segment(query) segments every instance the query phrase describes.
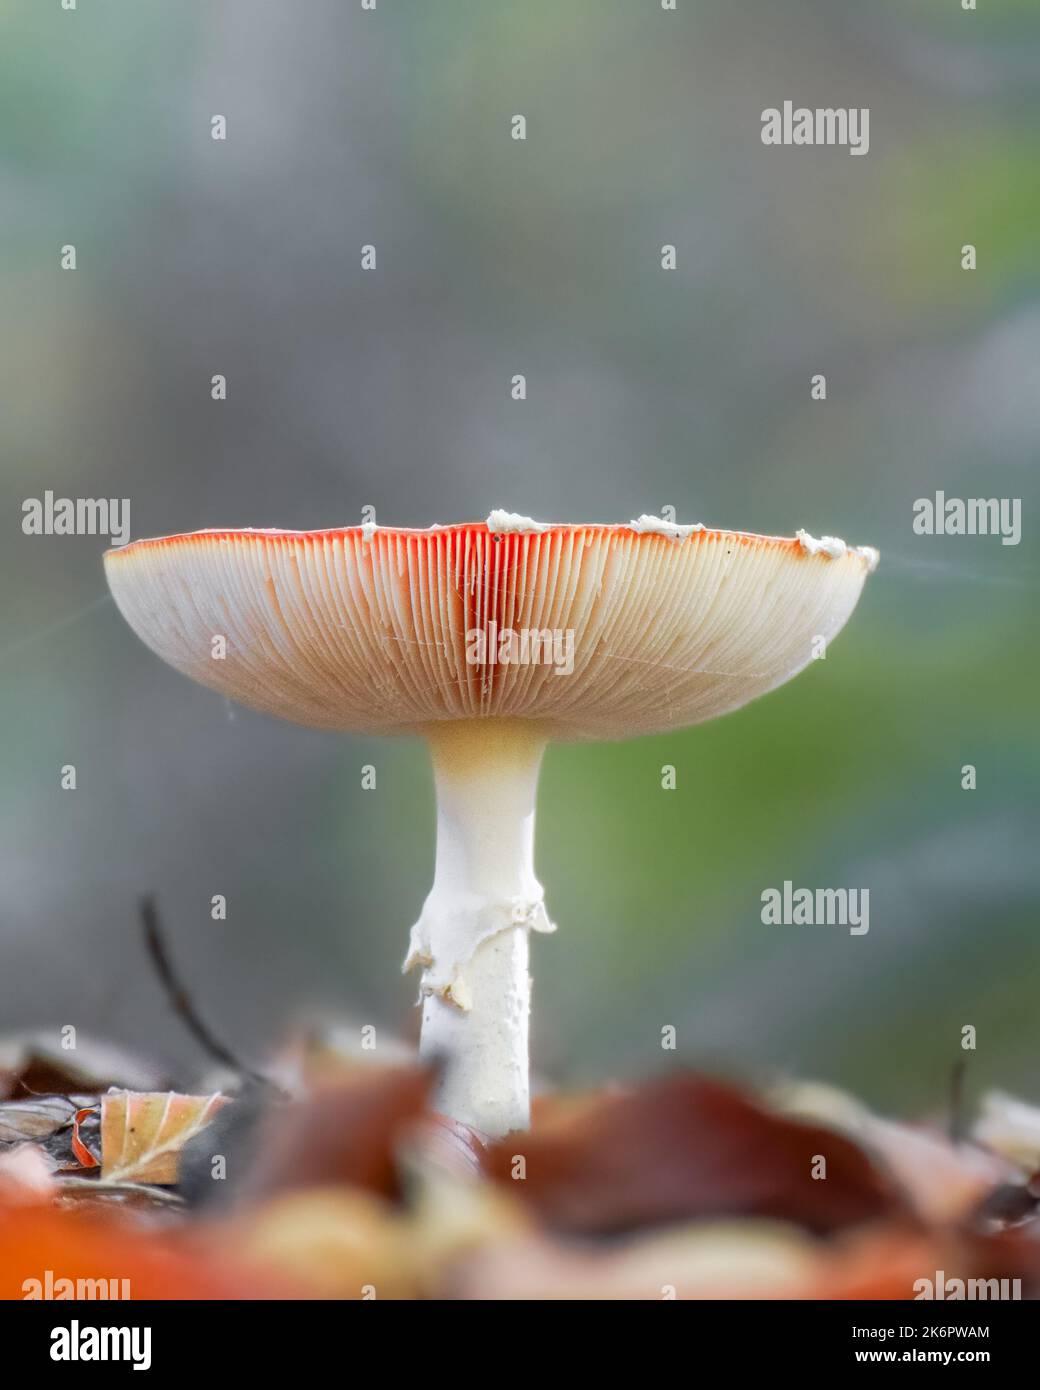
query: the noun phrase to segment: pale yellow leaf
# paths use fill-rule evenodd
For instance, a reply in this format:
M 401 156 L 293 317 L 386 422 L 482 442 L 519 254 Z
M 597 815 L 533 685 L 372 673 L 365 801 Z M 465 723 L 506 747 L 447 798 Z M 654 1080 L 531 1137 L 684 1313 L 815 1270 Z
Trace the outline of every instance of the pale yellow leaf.
M 136 1092 L 112 1090 L 102 1097 L 101 1139 L 102 1143 L 102 1181 L 171 1184 L 177 1182 L 179 1153 L 185 1144 L 205 1127 L 229 1098 L 219 1093 L 207 1096 L 195 1096 L 169 1092 Z

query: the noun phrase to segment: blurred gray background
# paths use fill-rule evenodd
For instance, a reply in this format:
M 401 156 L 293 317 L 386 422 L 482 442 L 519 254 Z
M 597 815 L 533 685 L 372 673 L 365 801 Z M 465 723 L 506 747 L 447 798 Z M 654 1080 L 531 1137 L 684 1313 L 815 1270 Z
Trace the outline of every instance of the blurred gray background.
M 356 0 L 86 0 L 5 0 L 0 55 L 0 344 L 3 538 L 0 554 L 0 1032 L 70 1023 L 166 1061 L 187 1085 L 207 1063 L 167 1008 L 141 948 L 135 900 L 154 891 L 195 1002 L 237 1051 L 257 1062 L 312 1009 L 411 1036 L 415 983 L 397 972 L 433 868 L 433 788 L 420 744 L 318 735 L 236 709 L 160 664 L 131 634 L 105 595 L 101 537 L 24 537 L 22 501 L 43 495 L 129 497 L 134 537 L 212 526 L 317 527 L 355 523 L 368 503 L 385 525 L 480 519 L 495 505 L 555 520 L 622 520 L 672 504 L 682 520 L 790 535 L 798 525 L 880 547 L 883 564 L 828 659 L 761 703 L 699 730 L 624 744 L 552 748 L 542 777 L 537 862 L 559 933 L 534 945 L 534 1060 L 546 1077 L 572 1083 L 661 1068 L 660 1028 L 674 1023 L 682 1059 L 726 1070 L 828 1077 L 895 1111 L 941 1107 L 966 1022 L 979 1029 L 970 1085 L 1002 1084 L 1039 1099 L 1036 504 L 1040 405 L 1040 13 L 1035 4 L 825 0 L 679 0 L 676 14 L 645 0 L 384 0 L 367 13 Z M 788 98 L 808 106 L 869 106 L 871 150 L 764 148 L 760 112 Z M 870 887 L 871 932 L 761 925 L 760 892 L 783 883 Z M 913 501 L 935 493 L 1023 499 L 1023 543 L 913 535 Z M 829 399 L 811 402 L 809 379 L 825 372 Z M 76 244 L 77 271 L 59 270 L 59 247 Z M 227 894 L 228 921 L 210 920 L 212 894 Z M 978 245 L 978 270 L 960 270 L 963 243 Z M 210 400 L 212 374 L 227 374 L 228 400 Z M 677 791 L 660 790 L 661 764 L 678 767 Z M 962 764 L 978 766 L 978 790 L 960 790 Z M 378 792 L 361 791 L 364 763 L 378 767 Z M 64 763 L 77 765 L 78 789 L 59 789 Z M 527 141 L 509 139 L 513 114 L 526 115 Z M 660 270 L 663 243 L 677 246 L 677 270 Z M 361 271 L 362 244 L 377 246 L 377 270 Z M 227 117 L 227 141 L 209 138 L 215 113 Z M 510 398 L 516 372 L 527 375 L 528 400 Z

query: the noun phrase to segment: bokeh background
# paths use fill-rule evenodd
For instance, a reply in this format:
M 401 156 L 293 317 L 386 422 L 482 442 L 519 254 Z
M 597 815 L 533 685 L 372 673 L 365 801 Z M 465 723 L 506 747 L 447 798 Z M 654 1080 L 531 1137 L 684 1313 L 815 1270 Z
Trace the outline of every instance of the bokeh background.
M 966 14 L 955 0 L 680 0 L 675 14 L 643 0 L 377 0 L 165 0 L 3 0 L 0 54 L 0 347 L 3 543 L 0 547 L 0 1025 L 4 1032 L 71 1023 L 165 1060 L 185 1085 L 208 1064 L 168 1010 L 140 945 L 136 898 L 154 891 L 195 1002 L 238 1052 L 258 1062 L 293 1021 L 315 1010 L 410 1036 L 415 986 L 398 968 L 433 869 L 433 787 L 421 744 L 323 736 L 236 709 L 163 666 L 132 636 L 105 595 L 101 537 L 24 537 L 22 501 L 42 494 L 129 497 L 134 537 L 221 525 L 312 527 L 354 523 L 367 503 L 386 525 L 481 518 L 494 506 L 558 520 L 621 520 L 672 504 L 682 520 L 790 534 L 798 525 L 880 547 L 883 563 L 829 657 L 765 700 L 712 725 L 662 738 L 550 749 L 542 782 L 536 859 L 559 934 L 535 943 L 534 1062 L 548 1079 L 577 1083 L 668 1066 L 659 1030 L 674 1024 L 681 1058 L 728 1072 L 826 1077 L 895 1112 L 941 1109 L 966 1023 L 979 1030 L 968 1086 L 1002 1085 L 1040 1099 L 1036 477 L 1040 425 L 1040 9 L 1025 0 L 989 0 Z M 762 147 L 760 111 L 783 103 L 870 107 L 870 154 Z M 759 894 L 783 883 L 870 887 L 870 932 L 761 925 Z M 914 536 L 912 502 L 934 494 L 1023 498 L 1023 542 Z M 78 790 L 60 790 L 59 766 L 77 765 Z M 228 921 L 210 920 L 212 894 L 227 894 Z M 814 372 L 827 374 L 828 400 L 809 400 Z M 209 399 L 215 372 L 228 375 L 228 401 Z M 978 245 L 978 270 L 960 270 L 963 243 Z M 962 764 L 978 766 L 978 790 L 960 790 Z M 77 245 L 77 271 L 58 269 L 64 243 Z M 528 401 L 510 399 L 513 373 L 527 375 Z M 362 244 L 377 245 L 378 270 L 361 271 Z M 509 139 L 513 114 L 527 116 L 527 142 Z M 677 270 L 660 270 L 661 244 L 677 246 Z M 378 791 L 361 791 L 363 764 L 377 765 Z M 214 113 L 227 116 L 227 142 L 209 138 Z M 660 790 L 662 764 L 678 768 L 677 790 Z

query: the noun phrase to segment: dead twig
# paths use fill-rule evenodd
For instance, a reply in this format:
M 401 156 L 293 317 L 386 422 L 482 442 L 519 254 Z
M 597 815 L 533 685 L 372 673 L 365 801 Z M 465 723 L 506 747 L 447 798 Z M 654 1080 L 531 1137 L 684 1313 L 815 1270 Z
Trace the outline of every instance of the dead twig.
M 148 952 L 157 974 L 174 1010 L 192 1035 L 212 1058 L 262 1086 L 278 1090 L 269 1079 L 247 1067 L 222 1042 L 217 1039 L 200 1017 L 186 988 L 177 975 L 166 948 L 154 896 L 148 895 L 140 900 L 140 915 Z

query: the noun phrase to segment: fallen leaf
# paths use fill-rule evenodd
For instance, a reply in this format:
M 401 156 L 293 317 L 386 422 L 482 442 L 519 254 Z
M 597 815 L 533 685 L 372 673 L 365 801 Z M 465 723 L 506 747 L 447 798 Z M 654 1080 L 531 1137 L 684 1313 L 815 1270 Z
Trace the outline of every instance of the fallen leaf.
M 837 1132 L 777 1115 L 732 1086 L 683 1072 L 580 1110 L 577 1119 L 564 1117 L 542 1129 L 508 1136 L 489 1149 L 486 1168 L 494 1179 L 510 1188 L 552 1229 L 572 1234 L 614 1235 L 669 1223 L 724 1216 L 755 1216 L 786 1220 L 821 1235 L 906 1209 L 892 1185 L 857 1146 Z M 821 1157 L 826 1163 L 825 1181 L 812 1177 Z
M 75 1098 L 62 1096 L 41 1096 L 25 1100 L 0 1103 L 0 1143 L 5 1143 L 44 1139 L 72 1122 L 77 1106 Z M 79 1100 L 86 1102 L 87 1098 L 81 1096 Z
M 179 1151 L 187 1141 L 200 1132 L 229 1098 L 218 1093 L 208 1096 L 193 1096 L 170 1092 L 145 1092 L 111 1091 L 102 1097 L 101 1139 L 102 1143 L 102 1181 L 115 1183 L 130 1182 L 173 1185 L 177 1180 Z
M 818 1243 L 788 1227 L 749 1222 L 688 1228 L 681 1227 L 643 1235 L 606 1246 L 575 1247 L 541 1235 L 485 1247 L 456 1265 L 447 1286 L 453 1297 L 465 1299 L 520 1300 L 609 1300 L 778 1299 L 799 1297 L 820 1278 L 825 1264 Z
M 28 1095 L 67 1094 L 73 1092 L 97 1093 L 112 1086 L 141 1090 L 158 1089 L 164 1081 L 157 1066 L 108 1043 L 78 1035 L 74 1047 L 65 1047 L 56 1029 L 51 1032 L 39 1032 L 25 1037 L 17 1036 L 0 1039 L 0 1098 L 19 1099 Z
M 398 1147 L 422 1115 L 433 1076 L 431 1069 L 416 1066 L 403 1068 L 377 1067 L 335 1086 L 320 1088 L 310 1097 L 273 1107 L 258 1135 L 258 1149 L 241 1191 L 242 1199 L 256 1201 L 284 1191 L 341 1184 L 358 1187 L 393 1200 L 402 1194 L 397 1158 Z
M 124 1287 L 131 1299 L 242 1299 L 292 1296 L 294 1291 L 288 1281 L 261 1274 L 228 1257 L 215 1241 L 201 1238 L 191 1241 L 168 1234 L 139 1234 L 118 1218 L 68 1212 L 46 1207 L 14 1207 L 0 1205 L 0 1300 L 20 1300 L 32 1295 L 32 1286 L 48 1278 L 77 1281 L 117 1280 L 117 1296 L 122 1296 Z M 96 1291 L 82 1296 L 98 1297 Z
M 828 1124 L 862 1147 L 899 1184 L 915 1211 L 926 1221 L 939 1224 L 956 1221 L 968 1215 L 996 1189 L 1012 1183 L 1018 1176 L 1012 1165 L 994 1153 L 967 1141 L 953 1142 L 940 1131 L 893 1121 L 879 1116 L 845 1093 L 816 1083 L 797 1083 L 782 1089 L 777 1096 L 787 1114 Z
M 280 1047 L 268 1067 L 270 1077 L 292 1095 L 306 1094 L 320 1087 L 331 1086 L 373 1071 L 373 1053 L 363 1043 L 363 1027 L 360 1021 L 325 1017 L 312 1017 Z M 384 1028 L 380 1028 L 378 1051 L 382 1066 L 402 1067 L 417 1064 L 417 1048 L 403 1041 Z
M 73 1153 L 82 1168 L 94 1168 L 99 1166 L 99 1160 L 83 1141 L 80 1130 L 83 1123 L 90 1117 L 96 1115 L 96 1107 L 91 1106 L 77 1109 L 74 1115 L 71 1143 Z
M 53 1201 L 59 1208 L 78 1211 L 91 1210 L 106 1214 L 116 1212 L 142 1219 L 136 1224 L 148 1226 L 170 1223 L 180 1218 L 185 1204 L 180 1196 L 169 1188 L 137 1183 L 107 1183 L 66 1173 L 57 1173 Z
M 934 1291 L 937 1279 L 1012 1279 L 1022 1276 L 1022 1298 L 1035 1291 L 1036 1253 L 1030 1258 L 1025 1250 L 945 1233 L 941 1236 L 891 1222 L 855 1230 L 822 1242 L 788 1225 L 749 1220 L 668 1228 L 607 1243 L 563 1241 L 544 1232 L 478 1245 L 442 1270 L 445 1282 L 434 1296 L 486 1300 L 783 1300 L 912 1301 L 920 1295 L 924 1279 Z
M 294 1281 L 310 1297 L 347 1300 L 416 1298 L 418 1281 L 406 1223 L 389 1202 L 358 1189 L 314 1188 L 305 1191 L 284 1194 L 250 1211 L 249 1216 L 228 1230 L 228 1241 L 240 1258 L 253 1264 L 261 1272 L 269 1270 Z
M 992 1091 L 983 1096 L 979 1116 L 973 1128 L 973 1136 L 981 1144 L 1002 1155 L 1030 1176 L 1040 1170 L 1040 1109 L 1003 1092 Z

